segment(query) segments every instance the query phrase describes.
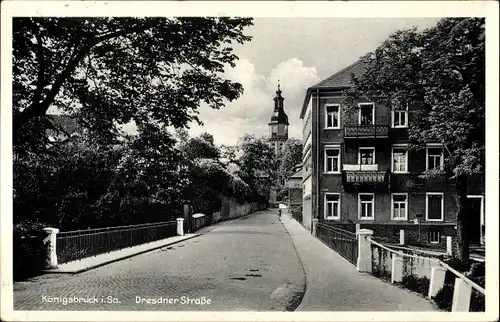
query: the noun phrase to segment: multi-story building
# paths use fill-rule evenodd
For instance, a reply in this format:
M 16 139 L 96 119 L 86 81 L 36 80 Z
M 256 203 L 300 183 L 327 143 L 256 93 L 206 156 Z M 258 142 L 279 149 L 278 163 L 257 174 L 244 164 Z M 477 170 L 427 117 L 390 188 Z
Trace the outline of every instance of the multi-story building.
M 374 230 L 374 234 L 388 239 L 399 240 L 400 229 L 405 229 L 407 240 L 429 245 L 445 243 L 445 236 L 455 236 L 457 207 L 453 182 L 443 177 L 423 179 L 418 176 L 426 170 L 443 166 L 446 147 L 437 142 L 429 142 L 424 150 L 408 150 L 408 126 L 412 119 L 412 111 L 419 106 L 411 104 L 404 109 L 395 110 L 381 102 L 360 99 L 355 102 L 355 106 L 345 106 L 343 93 L 351 84 L 352 75 L 363 73 L 366 67 L 362 62 L 358 61 L 308 89 L 305 98 L 300 117 L 303 121 L 303 225 L 311 230 L 313 217 L 324 223 L 344 225 L 359 223 L 361 227 Z M 473 242 L 481 243 L 484 239 L 484 178 L 472 178 L 469 186 L 471 238 Z

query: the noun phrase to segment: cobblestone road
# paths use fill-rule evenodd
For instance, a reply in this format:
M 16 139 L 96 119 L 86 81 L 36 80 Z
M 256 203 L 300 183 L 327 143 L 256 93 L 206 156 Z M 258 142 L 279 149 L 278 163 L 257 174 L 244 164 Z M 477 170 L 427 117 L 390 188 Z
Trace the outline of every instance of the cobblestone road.
M 202 310 L 230 310 L 281 311 L 295 308 L 299 303 L 305 288 L 305 278 L 303 270 L 291 240 L 275 212 L 264 211 L 248 217 L 222 223 L 204 229 L 201 236 L 158 250 L 75 275 L 50 274 L 14 284 L 14 310 Z M 60 303 L 54 298 L 69 299 L 75 298 L 87 298 L 93 303 Z M 157 304 L 145 303 L 145 299 L 156 299 L 160 297 L 168 303 Z

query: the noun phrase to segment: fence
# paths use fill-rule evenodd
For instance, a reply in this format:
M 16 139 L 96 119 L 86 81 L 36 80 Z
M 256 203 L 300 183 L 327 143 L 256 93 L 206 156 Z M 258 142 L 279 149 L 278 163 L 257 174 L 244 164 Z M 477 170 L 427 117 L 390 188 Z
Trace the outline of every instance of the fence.
M 155 241 L 177 235 L 177 221 L 164 222 L 145 224 L 92 229 L 63 232 L 57 233 L 56 240 L 56 244 L 57 262 L 63 263 L 113 251 L 125 248 Z
M 471 310 L 471 303 L 474 307 L 478 302 L 482 302 L 482 308 L 484 311 L 484 301 L 485 289 L 442 261 L 437 258 L 420 256 L 409 254 L 394 250 L 373 240 L 371 236 L 374 232 L 366 229 L 362 229 L 358 232 L 359 236 L 359 256 L 357 264 L 358 271 L 371 273 L 383 277 L 390 278 L 392 283 L 401 283 L 406 278 L 425 278 L 429 280 L 428 285 L 424 291 L 426 296 L 431 299 L 443 301 L 449 301 L 451 304 L 449 309 L 452 311 L 467 311 Z M 454 276 L 454 283 L 445 284 L 445 278 L 451 274 Z M 436 299 L 440 293 L 443 299 Z M 447 292 L 443 292 L 446 288 Z M 472 308 L 474 312 L 476 308 Z
M 293 207 L 292 209 L 291 207 L 292 218 L 302 225 L 303 225 L 303 216 L 301 207 Z
M 341 229 L 330 226 L 323 223 L 316 223 L 316 237 L 318 238 L 329 247 L 356 266 L 358 254 L 358 242 L 357 238 L 356 233 Z

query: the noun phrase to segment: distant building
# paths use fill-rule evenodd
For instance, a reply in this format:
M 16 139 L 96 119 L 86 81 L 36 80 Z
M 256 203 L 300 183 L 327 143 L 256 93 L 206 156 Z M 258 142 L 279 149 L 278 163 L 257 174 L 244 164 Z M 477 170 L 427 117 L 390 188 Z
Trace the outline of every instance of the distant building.
M 278 90 L 276 91 L 276 95 L 274 99 L 274 110 L 269 123 L 270 136 L 269 139 L 271 147 L 273 148 L 276 155 L 280 151 L 284 144 L 288 139 L 288 117 L 284 110 L 284 97 L 282 97 L 282 91 L 280 90 L 280 86 L 278 83 Z
M 455 236 L 455 231 L 457 207 L 453 183 L 445 178 L 423 179 L 418 177 L 424 171 L 443 166 L 446 148 L 438 142 L 429 142 L 424 151 L 408 151 L 408 125 L 414 121 L 412 111 L 419 108 L 417 103 L 410 103 L 404 108 L 385 105 L 381 102 L 361 99 L 356 102 L 357 112 L 347 113 L 343 101 L 343 91 L 351 86 L 352 75 L 359 75 L 366 70 L 366 65 L 358 61 L 312 87 L 308 88 L 300 116 L 303 121 L 303 214 L 303 225 L 310 230 L 313 217 L 326 224 L 337 224 L 358 223 L 363 227 L 397 240 L 401 229 L 409 233 L 404 237 L 415 240 L 419 238 L 424 245 L 444 245 L 446 236 Z M 484 176 L 471 177 L 469 187 L 470 209 L 471 243 L 484 243 Z M 418 219 L 421 224 L 421 236 L 416 224 Z
M 274 98 L 274 109 L 271 118 L 270 122 L 268 123 L 269 129 L 269 143 L 274 151 L 276 156 L 282 148 L 285 143 L 288 139 L 288 117 L 284 110 L 284 98 L 281 94 L 282 92 L 278 83 L 278 88 L 276 92 L 276 96 Z M 277 191 L 275 188 L 271 188 L 269 200 L 271 207 L 277 206 Z
M 57 130 L 50 129 L 46 132 L 50 141 L 62 141 L 70 138 L 76 136 L 81 136 L 85 134 L 85 129 L 79 124 L 77 120 L 69 115 L 59 114 L 48 114 L 47 116 L 53 125 Z
M 296 211 L 301 211 L 302 203 L 302 165 L 298 165 L 293 168 L 294 172 L 291 176 L 287 178 L 287 183 L 286 185 L 288 189 L 288 199 L 289 211 L 298 210 Z

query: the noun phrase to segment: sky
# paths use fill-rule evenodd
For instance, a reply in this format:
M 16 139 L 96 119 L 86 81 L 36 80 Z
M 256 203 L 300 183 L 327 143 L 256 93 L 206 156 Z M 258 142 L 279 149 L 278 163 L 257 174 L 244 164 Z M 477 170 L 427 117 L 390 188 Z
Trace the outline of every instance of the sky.
M 225 75 L 228 79 L 242 83 L 244 90 L 243 95 L 237 100 L 227 103 L 225 107 L 219 110 L 213 110 L 206 106 L 201 106 L 199 116 L 205 125 L 191 124 L 189 132 L 193 137 L 205 131 L 213 135 L 216 144 L 234 145 L 245 133 L 261 136 L 269 135 L 268 124 L 274 108 L 273 100 L 279 79 L 285 101 L 284 106 L 289 118 L 289 137 L 301 139 L 302 125 L 299 115 L 307 88 L 328 77 L 357 60 L 366 53 L 372 51 L 386 39 L 393 32 L 415 26 L 422 29 L 435 25 L 438 18 L 407 18 L 401 19 L 379 18 L 255 18 L 253 26 L 244 30 L 246 34 L 253 36 L 252 41 L 234 47 L 239 60 L 234 68 L 227 69 Z

